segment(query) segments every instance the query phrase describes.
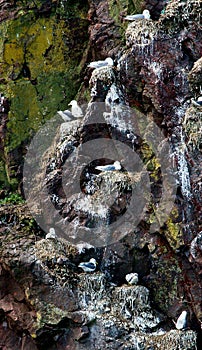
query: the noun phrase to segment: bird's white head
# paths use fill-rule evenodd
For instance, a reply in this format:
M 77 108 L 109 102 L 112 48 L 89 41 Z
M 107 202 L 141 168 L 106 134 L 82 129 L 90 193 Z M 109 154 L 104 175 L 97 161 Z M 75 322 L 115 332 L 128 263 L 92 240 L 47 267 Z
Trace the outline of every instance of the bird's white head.
M 143 14 L 145 18 L 146 19 L 150 19 L 150 14 L 149 10 L 145 10 L 144 9 Z
M 68 105 L 73 106 L 77 106 L 77 101 L 76 100 L 72 100 Z
M 93 257 L 92 259 L 91 257 L 90 262 L 96 265 L 97 263 L 95 259 Z
M 183 310 L 185 311 L 182 311 L 181 315 L 182 317 L 186 317 L 187 313 L 187 311 Z
M 55 234 L 55 229 L 51 227 L 49 230 L 50 235 L 51 234 Z
M 120 170 L 121 169 L 121 165 L 119 161 L 115 161 L 114 164 L 114 165 L 116 169 L 116 170 Z
M 111 57 L 108 57 L 104 60 L 109 64 L 107 65 L 113 66 L 114 64 L 114 63 Z

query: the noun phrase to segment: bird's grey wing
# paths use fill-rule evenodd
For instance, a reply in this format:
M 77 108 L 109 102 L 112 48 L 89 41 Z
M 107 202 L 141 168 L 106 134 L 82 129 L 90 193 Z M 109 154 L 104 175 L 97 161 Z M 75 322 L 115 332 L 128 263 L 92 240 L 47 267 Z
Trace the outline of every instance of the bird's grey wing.
M 105 168 L 102 166 L 96 166 L 95 169 L 98 170 L 103 171 Z
M 81 267 L 85 267 L 90 269 L 94 269 L 95 267 L 95 265 L 93 263 L 89 262 L 83 262 L 85 263 L 81 263 L 77 266 Z
M 72 111 L 66 110 L 65 109 L 64 113 L 66 117 L 70 118 L 70 120 L 74 118 L 74 115 L 70 112 Z
M 57 113 L 61 116 L 64 121 L 72 121 L 70 120 L 74 119 L 74 117 L 72 113 L 68 110 L 64 110 L 66 111 L 58 111 Z
M 90 269 L 94 269 L 95 267 L 95 266 L 92 262 L 88 262 L 85 266 L 89 268 Z
M 78 106 L 77 107 L 77 114 L 79 117 L 83 117 L 83 113 L 82 109 Z
M 96 62 L 92 62 L 87 66 L 93 68 L 98 68 L 103 67 L 107 65 L 108 65 L 108 63 L 104 61 L 96 61 L 98 62 L 94 61 Z
M 192 101 L 192 104 L 198 107 L 202 106 L 202 102 L 195 101 L 194 99 L 190 100 Z
M 100 63 L 101 62 L 103 61 L 93 61 L 95 62 L 90 62 L 90 65 L 89 63 L 88 67 L 95 68 L 99 67 Z
M 126 20 L 133 21 L 140 19 L 144 19 L 145 18 L 143 14 L 137 14 L 135 15 L 129 15 L 125 17 Z

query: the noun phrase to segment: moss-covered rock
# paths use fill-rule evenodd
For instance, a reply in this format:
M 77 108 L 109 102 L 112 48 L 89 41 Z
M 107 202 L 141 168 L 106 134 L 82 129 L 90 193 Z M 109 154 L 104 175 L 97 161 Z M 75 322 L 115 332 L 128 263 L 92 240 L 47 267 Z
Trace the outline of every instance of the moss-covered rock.
M 81 62 L 83 57 L 83 53 L 87 45 L 88 37 L 87 29 L 89 24 L 86 19 L 87 4 L 80 5 L 78 1 L 72 8 L 70 17 L 61 15 L 60 9 L 64 4 L 71 7 L 73 2 L 60 2 L 55 12 L 50 11 L 45 17 L 42 12 L 36 12 L 42 5 L 40 1 L 36 3 L 30 1 L 22 4 L 25 9 L 19 11 L 15 19 L 5 21 L 0 24 L 0 34 L 3 39 L 0 45 L 0 53 L 1 92 L 8 98 L 10 105 L 7 124 L 7 129 L 4 153 L 2 159 L 2 168 L 5 161 L 7 163 L 5 173 L 7 173 L 8 182 L 11 182 L 14 175 L 10 168 L 10 161 L 17 164 L 19 160 L 14 153 L 22 152 L 22 145 L 27 142 L 46 120 L 51 118 L 55 114 L 57 110 L 66 109 L 68 103 L 76 94 L 81 83 L 80 72 L 82 67 Z M 4 175 L 0 181 L 4 181 Z M 76 17 L 72 16 L 76 13 Z
M 109 0 L 109 4 L 110 14 L 113 19 L 118 23 L 120 23 L 120 18 L 121 20 L 120 14 L 125 15 L 135 13 L 141 13 L 142 9 L 143 1 L 141 0 L 126 0 L 128 1 L 120 0 Z
M 182 273 L 177 260 L 168 253 L 165 248 L 164 254 L 160 257 L 158 256 L 154 257 L 153 264 L 153 268 L 155 265 L 156 273 L 150 275 L 150 280 L 148 284 L 152 291 L 155 291 L 152 296 L 155 304 L 160 308 L 163 312 L 168 313 L 171 307 L 178 299 L 180 284 L 182 281 Z
M 123 38 L 124 38 L 125 34 L 126 24 L 127 23 L 123 22 L 123 18 L 128 14 L 139 13 L 141 13 L 143 2 L 142 0 L 126 0 L 128 1 L 120 0 L 109 0 L 109 11 L 110 15 L 118 26 L 120 26 L 120 33 Z

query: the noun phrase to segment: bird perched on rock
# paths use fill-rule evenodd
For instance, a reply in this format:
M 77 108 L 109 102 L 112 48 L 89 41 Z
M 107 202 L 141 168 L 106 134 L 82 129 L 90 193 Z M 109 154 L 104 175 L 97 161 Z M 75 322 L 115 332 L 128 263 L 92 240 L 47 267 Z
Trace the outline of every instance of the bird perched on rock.
M 202 107 L 202 95 L 201 97 L 200 95 L 196 101 L 193 99 L 191 100 L 194 105 L 198 107 Z
M 110 164 L 103 166 L 96 166 L 95 168 L 96 170 L 105 171 L 116 171 L 121 170 L 121 165 L 119 161 L 115 161 L 114 164 Z
M 45 238 L 48 239 L 56 239 L 57 236 L 54 228 L 50 228 L 48 233 L 46 234 Z
M 101 61 L 102 60 L 98 61 L 90 62 L 91 63 L 87 66 L 90 68 L 95 68 L 95 69 L 103 67 L 108 67 L 106 66 L 112 67 L 114 64 L 113 60 L 111 59 L 113 58 L 107 57 L 105 60 Z
M 95 259 L 93 258 L 92 258 L 88 261 L 90 262 L 82 262 L 77 266 L 81 268 L 82 268 L 84 272 L 94 272 L 96 268 L 97 263 Z
M 187 324 L 187 311 L 183 310 L 185 311 L 182 311 L 182 312 L 178 318 L 176 324 L 174 321 L 176 328 L 176 329 L 181 330 L 186 328 Z
M 130 273 L 129 275 L 128 273 L 125 277 L 125 278 L 129 285 L 137 285 L 138 281 L 138 274 L 136 273 Z
M 72 115 L 76 118 L 79 118 L 83 117 L 83 113 L 81 108 L 79 106 L 76 100 L 73 100 L 68 104 L 72 107 L 71 110 Z
M 79 106 L 76 100 L 72 100 L 68 105 L 72 106 L 71 111 L 70 110 L 58 111 L 57 112 L 62 118 L 65 122 L 71 121 L 72 120 L 76 118 L 81 118 L 83 117 L 83 113 L 81 108 Z
M 149 10 L 144 10 L 142 14 L 127 15 L 124 19 L 129 21 L 133 21 L 141 19 L 148 19 L 146 20 L 150 19 L 150 14 Z

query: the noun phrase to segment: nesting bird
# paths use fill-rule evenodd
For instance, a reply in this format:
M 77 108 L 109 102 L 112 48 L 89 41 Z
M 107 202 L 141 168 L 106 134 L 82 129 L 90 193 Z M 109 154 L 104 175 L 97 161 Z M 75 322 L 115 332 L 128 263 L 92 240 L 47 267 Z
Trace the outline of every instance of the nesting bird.
M 197 106 L 200 107 L 202 106 L 202 96 L 199 96 L 197 100 L 196 101 L 193 99 L 192 98 L 192 103 Z
M 112 67 L 114 64 L 113 60 L 111 59 L 113 58 L 107 57 L 105 60 L 101 61 L 102 60 L 98 61 L 90 62 L 91 63 L 87 66 L 90 68 L 96 68 L 94 69 L 110 66 L 108 67 Z
M 68 105 L 72 107 L 71 110 L 59 111 L 57 112 L 62 118 L 65 122 L 67 122 L 72 120 L 76 118 L 81 118 L 83 117 L 83 113 L 81 108 L 79 106 L 76 100 L 72 100 Z
M 114 164 L 110 164 L 103 166 L 96 166 L 95 168 L 96 170 L 105 171 L 116 171 L 121 170 L 121 165 L 119 161 L 115 161 Z
M 46 234 L 45 238 L 48 239 L 56 239 L 57 236 L 54 228 L 50 228 L 48 233 Z
M 94 272 L 96 268 L 97 263 L 95 259 L 93 258 L 92 258 L 88 261 L 90 262 L 82 262 L 77 266 L 81 268 L 82 268 L 84 272 Z
M 73 100 L 68 104 L 72 107 L 71 110 L 72 115 L 76 118 L 79 118 L 83 117 L 83 113 L 81 108 L 79 106 L 76 100 Z
M 127 15 L 124 19 L 129 21 L 133 21 L 141 19 L 146 19 L 146 20 L 150 19 L 150 14 L 149 10 L 144 10 L 142 14 Z
M 129 273 L 131 274 L 127 274 L 125 277 L 125 278 L 129 285 L 137 285 L 138 283 L 138 274 L 136 273 Z
M 176 324 L 175 322 L 176 329 L 181 330 L 185 328 L 186 328 L 187 324 L 187 311 L 182 311 L 182 312 L 178 318 Z

